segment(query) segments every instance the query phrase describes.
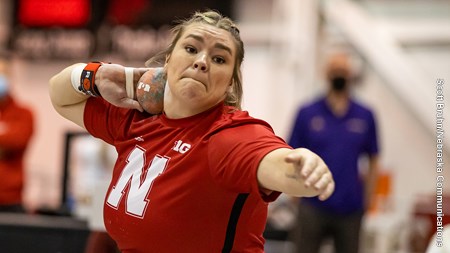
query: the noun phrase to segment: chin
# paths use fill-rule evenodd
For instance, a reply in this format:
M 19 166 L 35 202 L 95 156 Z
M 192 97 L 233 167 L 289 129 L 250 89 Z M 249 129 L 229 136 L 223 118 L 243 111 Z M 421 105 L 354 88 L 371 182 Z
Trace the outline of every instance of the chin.
M 204 85 L 198 82 L 185 82 L 184 84 L 183 82 L 180 88 L 180 94 L 181 96 L 191 100 L 200 99 L 203 97 L 204 97 L 206 90 Z

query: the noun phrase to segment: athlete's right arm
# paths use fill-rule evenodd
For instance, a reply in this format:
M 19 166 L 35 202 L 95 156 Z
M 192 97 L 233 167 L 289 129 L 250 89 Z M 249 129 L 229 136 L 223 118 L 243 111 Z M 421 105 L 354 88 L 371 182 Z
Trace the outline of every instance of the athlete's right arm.
M 80 71 L 74 71 L 74 69 L 81 70 L 79 66 L 84 64 L 75 64 L 66 68 L 51 78 L 49 82 L 49 92 L 52 103 L 55 109 L 60 115 L 82 127 L 85 128 L 83 117 L 85 105 L 89 96 L 77 91 L 72 82 L 77 82 L 81 75 Z M 103 98 L 115 106 L 143 111 L 142 107 L 136 99 L 128 97 L 126 87 L 126 80 L 125 67 L 117 64 L 104 64 L 97 69 L 94 82 Z M 140 78 L 149 68 L 132 68 L 132 79 L 131 86 L 135 90 L 135 85 Z
M 73 122 L 83 128 L 85 128 L 84 123 L 83 117 L 85 105 L 87 100 L 89 96 L 76 91 L 73 86 L 71 82 L 71 76 L 73 69 L 82 64 L 75 64 L 66 68 L 51 78 L 49 82 L 49 92 L 50 98 L 54 108 L 60 115 L 69 120 Z

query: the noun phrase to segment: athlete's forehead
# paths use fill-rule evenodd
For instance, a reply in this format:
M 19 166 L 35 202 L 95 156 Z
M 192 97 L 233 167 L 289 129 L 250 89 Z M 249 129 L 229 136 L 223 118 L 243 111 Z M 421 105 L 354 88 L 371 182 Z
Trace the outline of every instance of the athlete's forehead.
M 182 35 L 180 41 L 192 39 L 201 43 L 208 44 L 212 45 L 217 48 L 222 49 L 233 55 L 235 54 L 236 48 L 233 37 L 230 32 L 224 29 L 210 25 L 201 23 L 194 23 L 187 26 Z

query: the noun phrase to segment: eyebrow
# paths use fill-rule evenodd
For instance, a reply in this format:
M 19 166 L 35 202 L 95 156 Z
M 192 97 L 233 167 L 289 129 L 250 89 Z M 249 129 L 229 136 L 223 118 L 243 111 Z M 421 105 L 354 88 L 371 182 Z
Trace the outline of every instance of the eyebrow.
M 232 55 L 232 51 L 230 47 L 227 46 L 222 43 L 216 42 L 214 45 L 215 48 L 221 49 L 226 51 L 231 55 Z M 192 38 L 203 43 L 204 43 L 204 41 L 203 37 L 194 34 L 190 34 L 185 37 L 187 38 Z

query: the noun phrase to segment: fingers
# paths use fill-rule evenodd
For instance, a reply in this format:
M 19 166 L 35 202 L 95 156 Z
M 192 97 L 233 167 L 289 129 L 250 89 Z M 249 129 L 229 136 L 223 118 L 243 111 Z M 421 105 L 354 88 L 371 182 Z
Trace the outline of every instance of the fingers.
M 120 104 L 118 106 L 126 108 L 135 109 L 140 110 L 138 111 L 142 112 L 144 111 L 142 107 L 139 103 L 139 102 L 130 98 L 123 98 L 122 100 L 121 98 Z
M 321 174 L 323 174 L 327 170 L 326 166 L 319 169 L 318 166 L 319 158 L 316 156 L 312 156 L 309 154 L 303 154 L 299 152 L 293 152 L 286 157 L 285 161 L 292 164 L 299 170 L 300 174 L 305 180 L 305 186 L 309 187 L 316 181 L 317 181 Z
M 323 201 L 327 199 L 331 196 L 334 191 L 335 187 L 335 184 L 331 173 L 325 165 L 316 168 L 312 171 L 308 177 L 306 177 L 305 182 L 304 184 L 306 188 L 313 187 L 319 194 L 319 199 Z
M 125 79 L 125 75 L 124 66 L 117 64 L 105 64 L 100 67 L 97 73 L 95 81 L 100 92 L 105 100 L 116 106 L 124 108 L 135 109 L 139 110 L 141 112 L 145 111 L 138 101 L 128 97 L 126 90 Z M 141 76 L 151 68 L 135 68 L 134 70 Z
M 334 191 L 335 187 L 335 184 L 333 180 L 331 182 L 326 185 L 326 187 L 319 196 L 319 198 L 322 202 L 323 201 L 327 199 L 331 196 Z
M 313 188 L 319 195 L 319 200 L 325 200 L 329 198 L 333 193 L 335 188 L 335 184 L 331 173 L 328 167 L 319 156 L 312 152 L 308 150 L 304 149 L 298 149 L 286 156 L 285 161 L 292 164 L 297 172 L 296 174 L 300 175 L 304 184 L 305 188 Z
M 307 188 L 310 187 L 314 186 L 315 189 L 319 189 L 322 187 L 318 187 L 322 184 L 328 180 L 327 173 L 328 169 L 325 165 L 321 165 L 317 166 L 318 165 L 305 164 L 305 167 L 311 167 L 308 169 L 312 172 L 305 177 L 305 181 L 304 183 Z
M 146 72 L 151 69 L 149 68 L 135 68 L 135 70 L 137 70 L 139 74 L 139 76 L 141 76 Z
M 313 187 L 318 190 L 323 189 L 325 189 L 326 186 L 333 181 L 331 174 L 332 173 L 324 173 L 317 181 L 315 181 L 314 185 L 313 183 Z

